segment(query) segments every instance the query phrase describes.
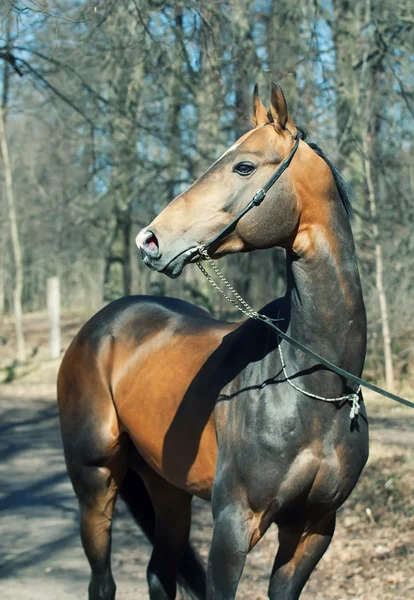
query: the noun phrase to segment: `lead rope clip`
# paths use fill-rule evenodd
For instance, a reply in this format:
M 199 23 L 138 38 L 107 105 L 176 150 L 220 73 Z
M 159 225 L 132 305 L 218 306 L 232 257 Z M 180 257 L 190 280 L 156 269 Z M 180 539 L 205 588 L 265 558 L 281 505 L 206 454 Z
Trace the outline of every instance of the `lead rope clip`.
M 359 395 L 356 393 L 352 395 L 350 399 L 351 403 L 350 419 L 353 420 L 358 416 L 360 408 L 359 399 Z

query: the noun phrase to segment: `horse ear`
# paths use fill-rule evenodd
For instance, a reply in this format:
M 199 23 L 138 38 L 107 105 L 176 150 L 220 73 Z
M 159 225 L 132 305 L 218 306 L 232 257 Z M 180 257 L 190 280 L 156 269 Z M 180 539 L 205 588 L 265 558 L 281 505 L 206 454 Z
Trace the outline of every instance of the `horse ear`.
M 253 97 L 253 105 L 252 124 L 256 127 L 266 124 L 271 122 L 272 120 L 266 108 L 260 99 L 259 94 L 258 87 L 257 83 L 254 88 Z
M 270 112 L 275 123 L 279 125 L 282 129 L 286 129 L 294 136 L 296 136 L 297 130 L 293 121 L 289 114 L 284 94 L 281 87 L 272 81 L 271 103 Z

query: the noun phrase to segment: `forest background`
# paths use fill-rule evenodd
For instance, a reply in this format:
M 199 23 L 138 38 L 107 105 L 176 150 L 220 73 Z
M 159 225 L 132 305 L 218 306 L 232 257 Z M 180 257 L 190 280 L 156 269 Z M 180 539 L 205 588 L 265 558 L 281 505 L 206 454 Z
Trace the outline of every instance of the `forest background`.
M 249 125 L 253 85 L 258 81 L 264 102 L 268 99 L 272 79 L 283 87 L 293 119 L 329 154 L 356 192 L 353 226 L 369 321 L 368 357 L 365 375 L 398 390 L 414 376 L 414 204 L 413 200 L 414 22 L 411 0 L 193 0 L 170 2 L 151 0 L 57 0 L 50 5 L 44 2 L 0 0 L 0 331 L 9 318 L 17 323 L 16 359 L 23 362 L 32 350 L 26 346 L 21 314 L 45 310 L 47 281 L 52 276 L 59 276 L 63 312 L 76 310 L 88 315 L 119 296 L 140 293 L 165 294 L 191 300 L 220 317 L 237 318 L 192 265 L 174 281 L 147 269 L 140 260 L 133 238 L 171 199 L 195 180 Z M 284 292 L 284 256 L 279 249 L 223 258 L 219 267 L 256 309 Z M 9 341 L 0 333 L 3 345 Z

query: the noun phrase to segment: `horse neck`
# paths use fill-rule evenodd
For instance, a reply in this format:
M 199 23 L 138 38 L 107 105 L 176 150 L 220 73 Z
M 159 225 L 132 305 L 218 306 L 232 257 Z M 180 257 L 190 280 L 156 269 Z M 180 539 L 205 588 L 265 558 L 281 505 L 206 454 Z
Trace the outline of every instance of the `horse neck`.
M 348 219 L 338 197 L 337 200 L 339 204 L 329 222 L 335 224 L 334 228 L 321 226 L 313 227 L 314 231 L 311 248 L 304 252 L 299 257 L 291 252 L 287 252 L 287 267 L 288 285 L 286 297 L 290 311 L 290 319 L 289 330 L 291 335 L 313 350 L 339 365 L 359 375 L 362 369 L 365 356 L 366 336 L 366 317 L 352 233 Z M 302 356 L 299 361 L 301 366 L 309 366 L 309 360 Z

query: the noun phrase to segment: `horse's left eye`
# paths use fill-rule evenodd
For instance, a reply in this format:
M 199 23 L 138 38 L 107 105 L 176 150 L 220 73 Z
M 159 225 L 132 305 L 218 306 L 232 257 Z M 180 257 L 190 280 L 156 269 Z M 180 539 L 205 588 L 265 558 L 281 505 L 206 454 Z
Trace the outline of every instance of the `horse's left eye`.
M 236 165 L 233 170 L 238 174 L 244 176 L 246 176 L 250 174 L 254 171 L 255 167 L 250 163 L 243 162 Z

